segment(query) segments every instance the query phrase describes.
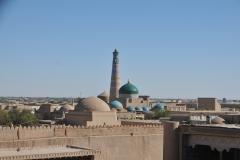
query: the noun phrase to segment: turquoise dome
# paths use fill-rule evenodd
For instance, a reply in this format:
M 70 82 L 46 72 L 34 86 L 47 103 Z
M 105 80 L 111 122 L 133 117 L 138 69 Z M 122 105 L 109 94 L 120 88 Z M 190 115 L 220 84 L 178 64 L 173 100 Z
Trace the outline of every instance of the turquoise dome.
M 146 106 L 144 106 L 142 107 L 143 111 L 149 111 L 149 108 Z
M 138 94 L 139 92 L 137 88 L 138 87 L 136 87 L 132 84 L 131 84 L 129 80 L 128 83 L 122 86 L 119 90 L 119 94 Z
M 112 108 L 116 109 L 117 111 L 121 111 L 123 108 L 123 106 L 119 101 L 115 100 L 109 103 L 109 107 Z
M 163 110 L 164 108 L 165 107 L 161 104 L 156 104 L 154 107 L 154 109 L 159 109 Z
M 123 106 L 119 101 L 115 100 L 109 103 L 110 108 L 123 107 Z
M 134 112 L 135 110 L 132 106 L 128 106 L 130 107 L 127 107 L 127 111 L 130 112 Z
M 134 110 L 139 111 L 143 111 L 142 107 L 138 106 L 134 108 L 136 109 Z

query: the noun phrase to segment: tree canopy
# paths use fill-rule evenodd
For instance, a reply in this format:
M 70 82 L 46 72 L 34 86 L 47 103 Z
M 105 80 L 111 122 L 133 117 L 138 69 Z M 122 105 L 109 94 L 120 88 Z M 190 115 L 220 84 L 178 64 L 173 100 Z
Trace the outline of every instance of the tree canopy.
M 10 125 L 12 122 L 8 113 L 9 112 L 0 109 L 0 125 Z
M 32 114 L 30 110 L 26 109 L 21 109 L 23 110 L 18 109 L 15 107 L 14 107 L 9 111 L 0 110 L 0 125 L 8 125 L 12 124 L 14 125 L 31 126 L 36 125 L 37 123 L 38 118 L 33 114 Z
M 167 110 L 158 109 L 157 111 L 156 109 L 153 119 L 159 119 L 161 117 L 170 117 L 170 112 L 171 111 Z

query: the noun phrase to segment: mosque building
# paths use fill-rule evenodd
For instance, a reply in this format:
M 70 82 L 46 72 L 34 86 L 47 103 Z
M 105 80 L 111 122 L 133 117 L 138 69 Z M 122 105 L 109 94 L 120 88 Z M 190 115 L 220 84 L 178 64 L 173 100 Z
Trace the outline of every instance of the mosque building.
M 54 109 L 50 104 L 46 104 L 42 105 L 37 113 L 41 114 L 45 120 L 52 120 L 57 118 L 63 120 L 65 124 L 76 125 L 90 126 L 91 125 L 118 125 L 121 123 L 116 120 L 125 119 L 144 119 L 144 112 L 150 112 L 149 103 L 150 96 L 140 96 L 138 88 L 128 80 L 128 82 L 122 86 L 120 86 L 119 57 L 118 59 L 119 52 L 115 49 L 113 53 L 112 69 L 110 90 L 110 94 L 104 91 L 96 97 L 90 97 L 80 100 L 78 104 L 74 106 L 67 104 L 63 105 L 59 110 Z
M 149 102 L 150 96 L 139 96 L 139 92 L 138 88 L 128 81 L 127 83 L 120 87 L 121 83 L 120 82 L 119 60 L 118 56 L 119 54 L 119 52 L 115 49 L 113 53 L 112 70 L 111 81 L 110 90 L 110 94 L 108 98 L 108 95 L 105 91 L 99 95 L 97 96 L 101 99 L 105 101 L 109 100 L 110 103 L 114 101 L 116 101 L 120 102 L 123 106 L 124 110 L 125 109 L 130 106 L 134 107 L 145 107 L 145 109 L 149 107 Z
M 150 96 L 139 96 L 139 92 L 138 88 L 131 83 L 130 84 L 130 80 L 128 80 L 128 82 L 119 89 L 119 98 L 116 98 L 116 100 L 122 103 L 124 108 L 126 109 L 127 107 L 131 106 L 135 108 L 137 107 L 141 107 L 141 110 L 144 106 L 146 107 L 144 108 L 149 107 L 149 102 Z

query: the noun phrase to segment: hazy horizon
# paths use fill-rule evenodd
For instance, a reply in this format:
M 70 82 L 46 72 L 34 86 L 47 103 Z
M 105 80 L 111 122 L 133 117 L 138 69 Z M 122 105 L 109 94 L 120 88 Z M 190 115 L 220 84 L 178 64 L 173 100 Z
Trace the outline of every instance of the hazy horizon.
M 240 2 L 236 0 L 231 1 L 217 0 L 209 1 L 205 0 L 199 1 L 188 0 L 184 1 L 135 1 L 76 1 L 54 0 L 50 1 L 44 0 L 33 1 L 27 0 L 22 1 L 12 0 L 0 0 L 0 54 L 1 58 L 0 69 L 0 96 L 51 97 L 78 97 L 81 91 L 82 97 L 97 96 L 105 90 L 109 94 L 112 64 L 112 53 L 116 47 L 119 52 L 121 85 L 126 84 L 128 79 L 138 88 L 140 95 L 149 95 L 153 98 L 167 97 L 185 99 L 196 99 L 200 97 L 209 97 L 233 99 L 239 99 L 240 87 L 238 83 L 240 78 L 239 68 L 240 50 L 240 20 Z

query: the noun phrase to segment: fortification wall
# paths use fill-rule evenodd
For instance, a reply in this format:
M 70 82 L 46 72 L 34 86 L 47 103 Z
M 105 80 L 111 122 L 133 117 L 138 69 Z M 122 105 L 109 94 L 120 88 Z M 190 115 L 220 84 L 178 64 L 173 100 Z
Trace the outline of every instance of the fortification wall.
M 1 127 L 0 125 L 0 141 L 10 140 L 14 140 L 18 139 L 18 134 L 17 136 L 18 128 L 10 127 Z
M 136 135 L 155 134 L 159 134 L 163 133 L 163 127 L 160 125 L 131 125 L 109 126 L 91 126 L 87 127 L 81 126 L 67 126 L 62 125 L 53 127 L 48 126 L 28 127 L 0 127 L 0 141 L 16 140 L 25 139 L 49 138 L 54 137 L 74 137 L 95 136 L 105 136 L 110 135 L 108 136 L 121 135 Z
M 178 136 L 179 131 L 178 126 L 179 128 L 179 122 L 173 121 L 167 121 L 164 125 L 164 155 L 163 160 L 175 160 L 179 159 L 179 134 Z
M 67 126 L 45 127 L 46 126 L 38 127 L 6 127 L 0 128 L 0 150 L 10 150 L 19 148 L 27 148 L 53 146 L 70 145 L 79 146 L 85 148 L 89 148 L 101 151 L 101 154 L 97 155 L 95 159 L 102 160 L 121 160 L 119 159 L 144 160 L 146 159 L 151 160 L 162 160 L 163 154 L 163 127 L 160 125 L 146 125 L 138 126 L 122 125 L 120 126 L 93 126 L 89 127 L 77 126 Z
M 143 120 L 139 121 L 129 120 L 122 120 L 121 123 L 123 125 L 160 125 L 160 124 L 159 120 Z

